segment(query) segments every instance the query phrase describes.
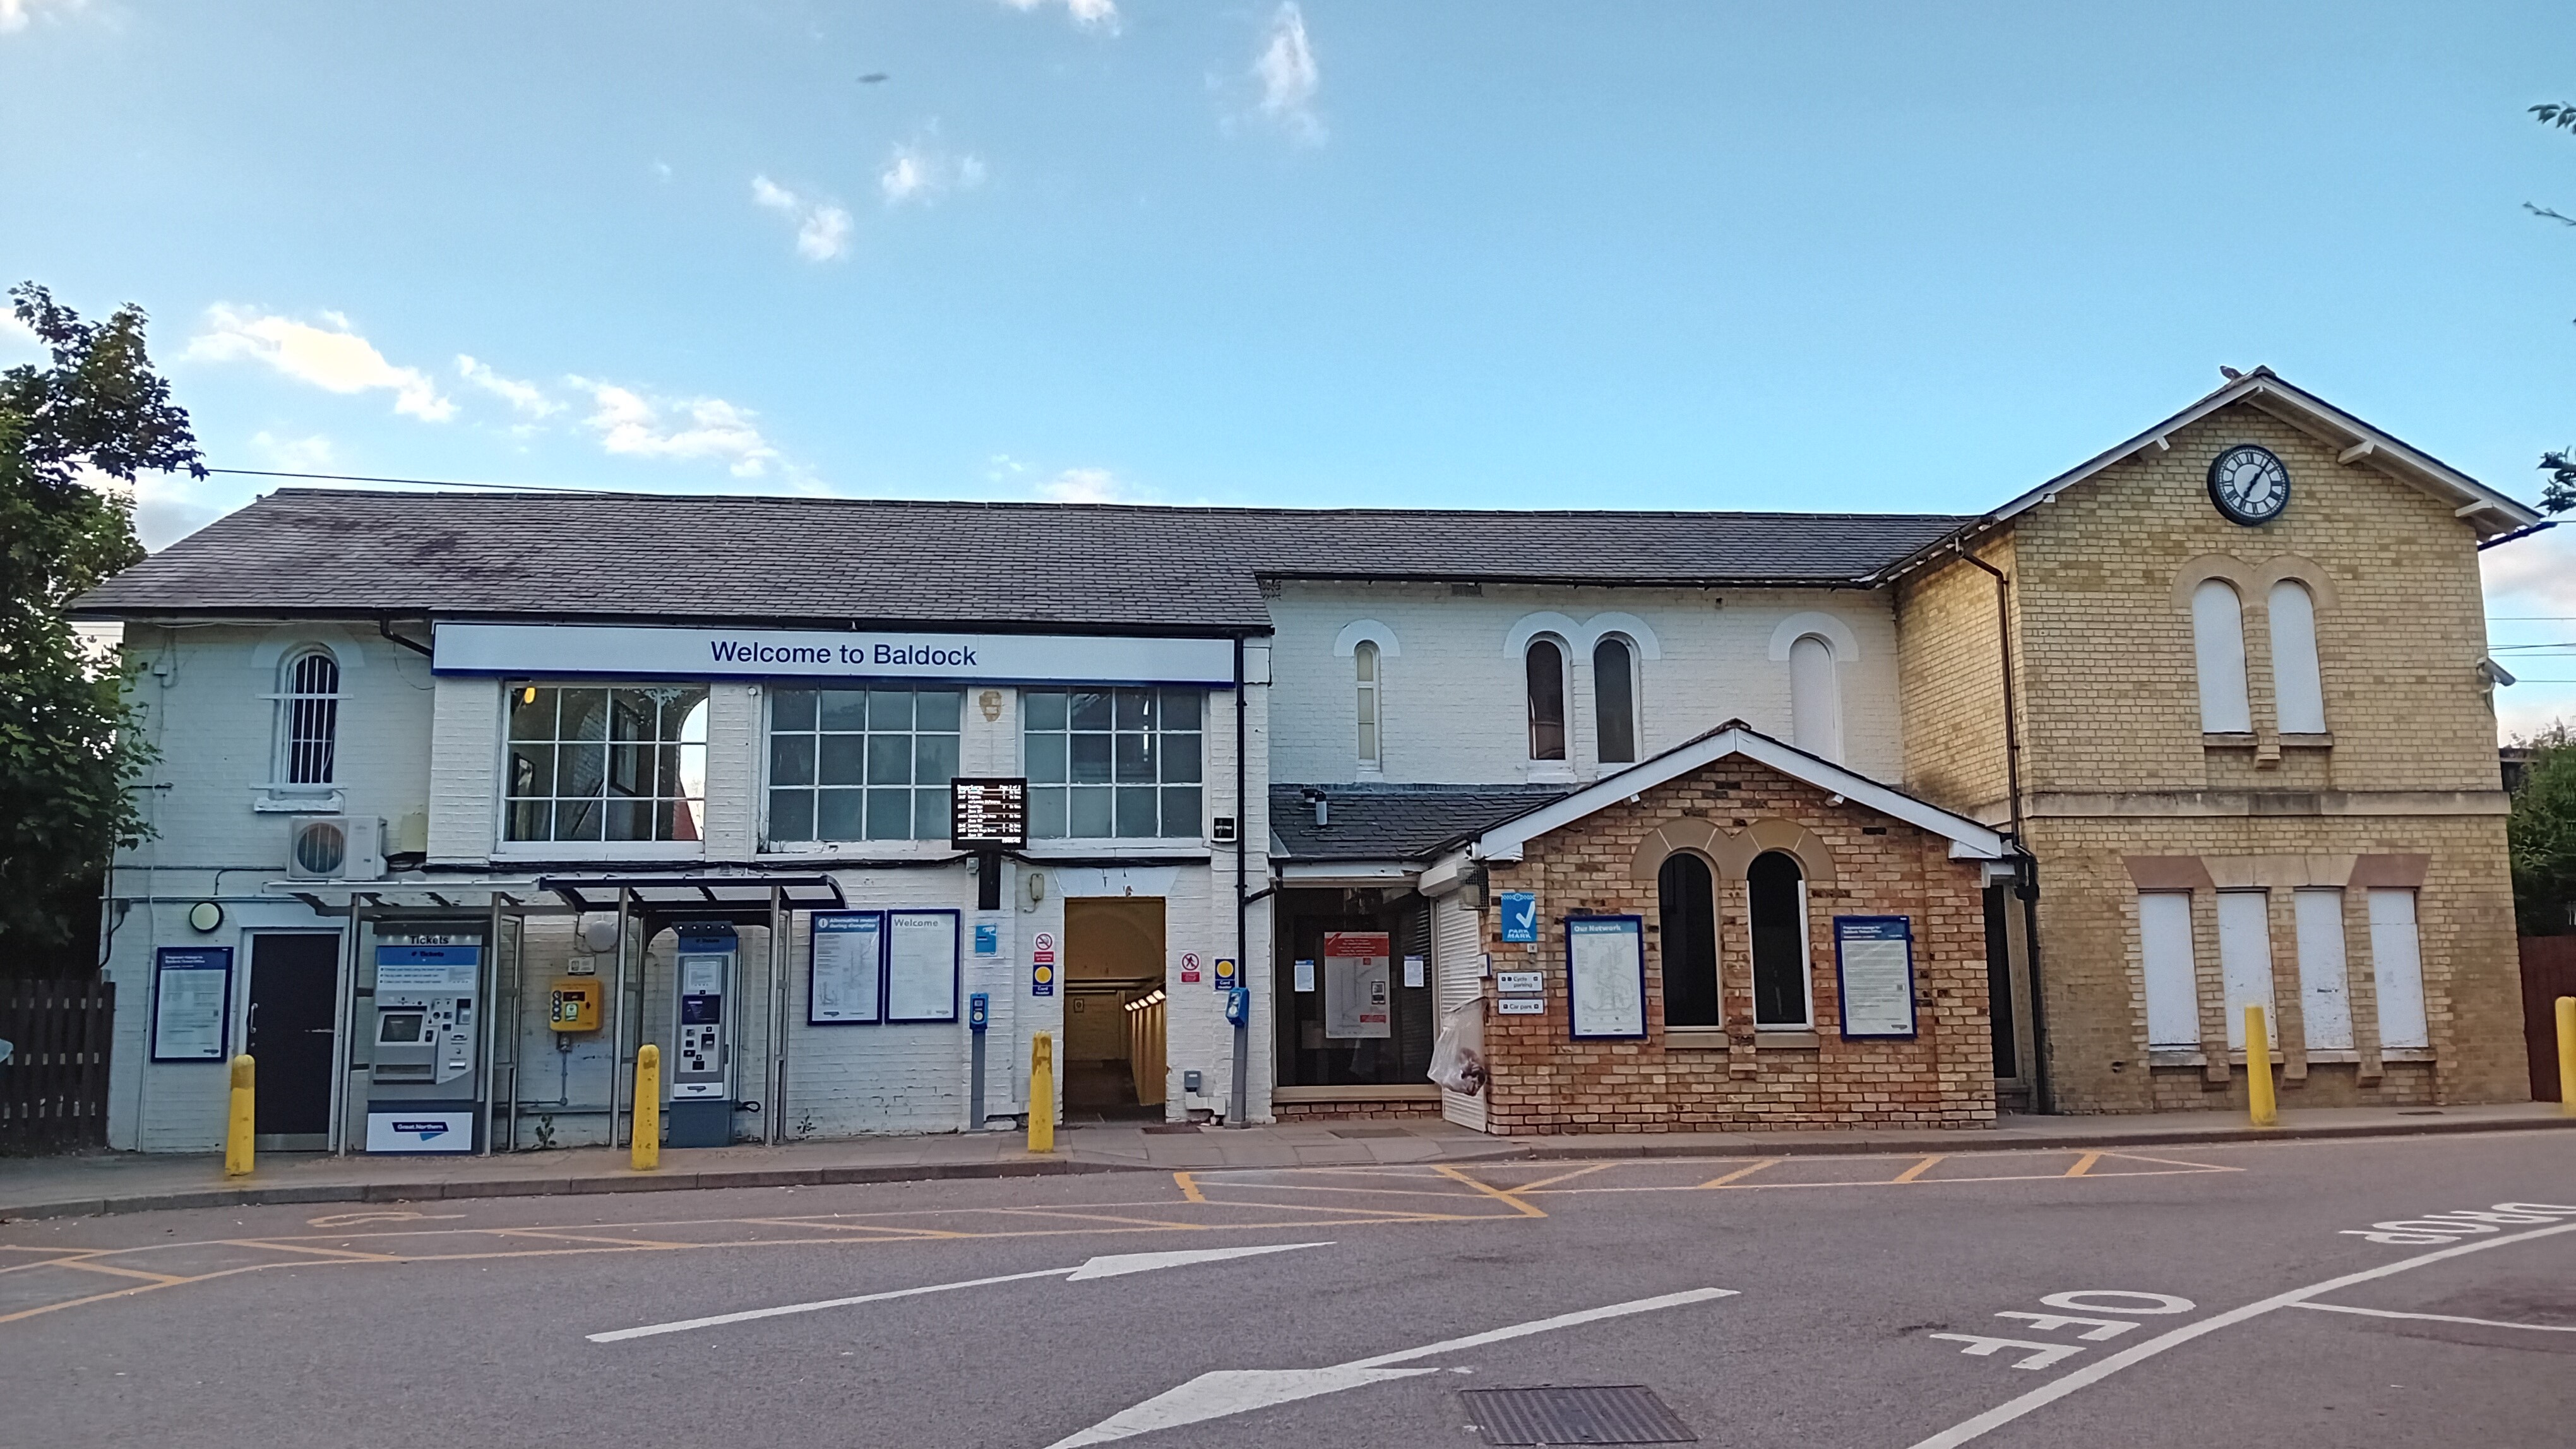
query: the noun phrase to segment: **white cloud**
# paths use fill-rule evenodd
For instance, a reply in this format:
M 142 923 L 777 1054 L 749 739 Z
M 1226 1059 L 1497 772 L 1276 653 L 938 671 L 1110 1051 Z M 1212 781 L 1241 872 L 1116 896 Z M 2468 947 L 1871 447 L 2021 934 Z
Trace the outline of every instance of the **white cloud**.
M 562 406 L 532 383 L 507 377 L 469 355 L 459 354 L 455 361 L 459 375 L 472 384 L 509 402 L 515 411 L 532 418 L 543 418 L 561 410 Z
M 587 420 L 605 452 L 618 456 L 723 462 L 736 477 L 758 477 L 781 456 L 752 423 L 754 414 L 718 398 L 652 399 L 627 388 L 574 376 L 566 381 L 592 395 L 597 408 Z
M 339 313 L 321 313 L 325 327 L 218 303 L 208 311 L 206 330 L 191 340 L 184 356 L 195 360 L 228 361 L 247 359 L 262 362 L 290 377 L 343 395 L 383 389 L 395 394 L 395 412 L 435 422 L 448 420 L 456 410 L 452 401 L 440 395 L 430 377 L 416 368 L 394 366 Z
M 87 0 L 0 0 L 0 35 L 27 29 L 36 12 L 49 9 L 63 13 L 83 8 Z
M 914 200 L 928 202 L 951 190 L 970 190 L 981 185 L 987 173 L 984 163 L 973 154 L 953 155 L 936 147 L 935 128 L 924 139 L 896 146 L 878 180 L 886 203 L 890 206 Z
M 253 434 L 250 444 L 270 467 L 286 471 L 309 472 L 327 471 L 336 461 L 335 447 L 328 437 L 318 434 L 300 438 L 280 437 L 264 430 Z
M 1140 503 L 1152 501 L 1152 495 L 1146 490 L 1118 478 L 1108 469 L 1093 467 L 1077 467 L 1063 470 L 1053 479 L 1038 485 L 1038 494 L 1047 501 L 1063 503 Z
M 1119 17 L 1114 0 L 1060 0 L 1071 19 L 1084 28 L 1100 29 L 1113 34 L 1118 30 Z M 1059 0 L 1002 0 L 1012 8 L 1024 12 L 1032 12 Z
M 1327 133 L 1312 104 L 1320 87 L 1320 71 L 1308 38 L 1300 7 L 1291 0 L 1276 11 L 1263 48 L 1251 69 L 1261 88 L 1259 111 L 1300 144 L 1319 145 Z
M 756 205 L 786 214 L 798 223 L 795 245 L 799 255 L 816 262 L 838 259 L 847 252 L 853 224 L 851 214 L 844 208 L 822 200 L 803 197 L 780 186 L 761 174 L 752 179 L 752 196 Z

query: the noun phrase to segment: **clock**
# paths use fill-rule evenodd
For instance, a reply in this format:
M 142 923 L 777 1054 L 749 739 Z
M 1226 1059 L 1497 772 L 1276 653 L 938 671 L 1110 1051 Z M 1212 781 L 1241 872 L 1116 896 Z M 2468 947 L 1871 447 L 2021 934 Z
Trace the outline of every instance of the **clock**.
M 2261 446 L 2244 443 L 2222 452 L 2211 464 L 2208 477 L 2208 493 L 2218 510 L 2236 524 L 2251 526 L 2268 523 L 2280 515 L 2290 497 L 2290 481 L 2284 466 L 2277 456 Z

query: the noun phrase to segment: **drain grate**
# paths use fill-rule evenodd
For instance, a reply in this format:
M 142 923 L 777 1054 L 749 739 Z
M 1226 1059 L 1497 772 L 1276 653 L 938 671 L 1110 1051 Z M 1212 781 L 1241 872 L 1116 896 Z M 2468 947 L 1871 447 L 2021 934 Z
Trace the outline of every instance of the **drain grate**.
M 1372 1126 L 1330 1129 L 1330 1135 L 1340 1138 L 1351 1139 L 1408 1137 L 1415 1135 L 1407 1128 L 1395 1126 Z
M 1668 1444 L 1698 1442 L 1698 1437 L 1649 1389 L 1640 1385 L 1460 1390 L 1470 1418 L 1487 1444 L 1539 1446 Z
M 1165 1123 L 1149 1125 L 1142 1128 L 1143 1133 L 1156 1135 L 1172 1135 L 1197 1134 L 1202 1129 L 1195 1123 L 1181 1122 L 1183 1123 Z

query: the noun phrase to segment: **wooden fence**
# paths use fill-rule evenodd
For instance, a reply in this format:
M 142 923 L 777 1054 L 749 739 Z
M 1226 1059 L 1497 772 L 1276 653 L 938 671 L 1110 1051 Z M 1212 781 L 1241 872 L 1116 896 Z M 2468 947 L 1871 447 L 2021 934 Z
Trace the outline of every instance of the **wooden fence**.
M 0 980 L 0 1039 L 12 1044 L 9 1059 L 0 1063 L 0 1153 L 31 1153 L 104 1145 L 114 993 L 113 984 L 75 980 Z
M 2576 935 L 2539 937 L 2523 936 L 2519 941 L 2527 1047 L 2533 1097 L 2540 1101 L 2559 1101 L 2560 1089 L 2556 1053 L 2554 1010 L 2557 997 L 2576 996 Z

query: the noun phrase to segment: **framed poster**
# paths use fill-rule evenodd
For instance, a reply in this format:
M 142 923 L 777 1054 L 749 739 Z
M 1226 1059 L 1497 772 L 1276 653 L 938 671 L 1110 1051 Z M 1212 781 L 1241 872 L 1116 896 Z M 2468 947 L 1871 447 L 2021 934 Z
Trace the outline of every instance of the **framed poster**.
M 1332 1040 L 1385 1039 L 1391 1037 L 1390 934 L 1383 932 L 1325 932 L 1323 939 L 1323 994 L 1325 1038 Z
M 155 1062 L 218 1062 L 226 1060 L 230 990 L 234 953 L 231 947 L 164 947 L 156 950 L 150 1059 Z
M 1833 919 L 1842 1035 L 1845 1039 L 1914 1039 L 1916 1030 L 1909 916 L 1838 916 Z
M 876 1024 L 882 1019 L 884 914 L 882 912 L 816 912 L 811 918 L 809 958 L 808 1025 Z
M 1643 1039 L 1646 1035 L 1642 917 L 1634 915 L 1569 917 L 1567 928 L 1570 1035 L 1577 1039 Z
M 953 1022 L 958 1020 L 961 913 L 953 909 L 899 910 L 886 912 L 886 1022 L 891 1023 Z

